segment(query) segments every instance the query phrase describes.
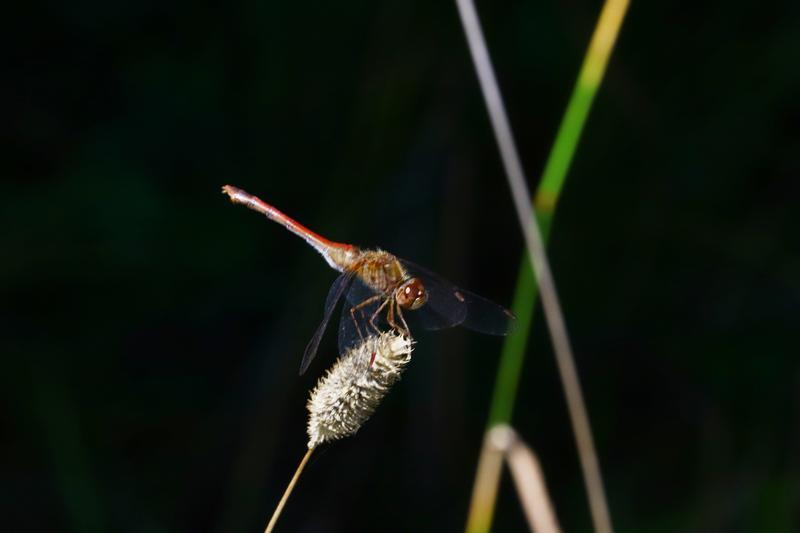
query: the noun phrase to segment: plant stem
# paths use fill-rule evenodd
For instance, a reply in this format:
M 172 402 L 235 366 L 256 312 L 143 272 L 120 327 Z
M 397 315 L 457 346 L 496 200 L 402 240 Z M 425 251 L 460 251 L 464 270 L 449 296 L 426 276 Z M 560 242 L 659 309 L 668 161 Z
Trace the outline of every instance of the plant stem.
M 502 468 L 503 458 L 501 452 L 494 446 L 491 432 L 485 433 L 472 493 L 471 504 L 468 512 L 466 532 L 468 533 L 489 531 L 493 515 Z
M 493 428 L 489 435 L 495 442 L 495 446 L 501 449 L 511 472 L 521 504 L 525 513 L 530 529 L 538 533 L 560 533 L 560 529 L 546 485 L 540 463 L 535 453 L 516 433 L 509 425 L 498 425 Z
M 593 100 L 601 81 L 628 5 L 628 0 L 607 0 L 601 13 L 581 70 L 548 160 L 536 197 L 535 203 L 542 229 L 540 234 L 530 205 L 525 177 L 521 167 L 479 22 L 471 0 L 456 0 L 501 154 L 528 247 L 528 253 L 542 289 L 542 300 L 566 397 L 588 493 L 595 530 L 603 532 L 611 531 L 611 524 L 590 428 L 570 347 L 544 248 L 543 240 L 547 237 L 558 199 Z M 496 424 L 510 421 L 519 381 L 536 295 L 536 284 L 526 257 L 522 262 L 513 308 L 520 322 L 517 332 L 508 337 L 503 349 L 487 432 Z M 489 531 L 493 512 L 494 495 L 484 513 L 470 513 L 467 531 Z M 473 497 L 472 510 L 487 507 Z M 479 462 L 478 472 L 484 467 Z
M 265 533 L 272 533 L 279 517 L 301 474 L 312 454 L 315 448 L 309 448 L 303 457 L 294 474 L 283 494 L 270 520 L 265 529 Z

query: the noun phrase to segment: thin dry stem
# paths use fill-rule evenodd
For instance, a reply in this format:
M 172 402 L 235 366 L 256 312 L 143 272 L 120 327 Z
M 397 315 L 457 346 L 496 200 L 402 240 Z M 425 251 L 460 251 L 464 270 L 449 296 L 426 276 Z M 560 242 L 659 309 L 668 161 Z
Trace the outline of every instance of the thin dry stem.
M 302 472 L 315 449 L 312 447 L 307 450 L 282 496 L 270 520 L 265 529 L 265 533 L 270 533 L 273 531 L 278 519 Z
M 508 463 L 522 507 L 531 530 L 540 533 L 559 533 L 560 529 L 546 486 L 541 468 L 534 452 L 518 436 L 510 426 L 503 424 L 494 427 L 486 433 L 479 463 L 466 532 L 489 531 L 504 458 Z
M 559 533 L 560 530 L 546 486 L 540 464 L 533 450 L 508 426 L 497 426 L 489 433 L 489 439 L 495 441 L 497 447 L 505 448 L 505 457 L 509 466 L 520 500 L 531 530 L 540 533 Z
M 492 520 L 502 467 L 502 453 L 492 442 L 489 431 L 485 436 L 478 466 L 466 528 L 467 533 L 475 533 L 489 530 Z
M 541 235 L 530 201 L 530 194 L 515 144 L 499 88 L 496 80 L 486 44 L 472 0 L 456 0 L 463 25 L 511 190 L 531 261 L 540 287 L 542 302 L 566 398 L 588 494 L 595 530 L 604 533 L 611 531 L 611 522 L 588 417 L 560 304 Z

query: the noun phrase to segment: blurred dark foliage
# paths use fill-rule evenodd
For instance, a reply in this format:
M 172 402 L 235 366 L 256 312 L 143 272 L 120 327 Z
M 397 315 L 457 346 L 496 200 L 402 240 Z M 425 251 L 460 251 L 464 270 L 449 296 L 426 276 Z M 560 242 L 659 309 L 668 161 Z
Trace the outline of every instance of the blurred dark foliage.
M 260 531 L 304 450 L 305 397 L 316 376 L 334 359 L 336 342 L 329 334 L 310 373 L 299 379 L 295 371 L 335 274 L 302 241 L 226 199 L 218 191 L 228 181 L 260 195 L 312 228 L 336 240 L 389 249 L 508 306 L 521 254 L 520 233 L 453 3 L 361 2 L 258 2 L 223 4 L 141 2 L 17 3 L 4 12 L 3 42 L 0 321 L 3 438 L 0 442 L 2 522 L 6 531 Z M 800 190 L 800 2 L 634 2 L 572 167 L 549 247 L 585 390 L 615 524 L 619 531 L 797 531 L 800 525 L 800 368 L 797 345 L 800 281 L 798 194 Z M 283 531 L 457 531 L 463 528 L 501 341 L 455 330 L 423 335 L 407 375 L 358 436 L 326 448 L 312 460 L 280 523 Z M 535 188 L 601 4 L 571 1 L 478 4 L 525 165 Z M 586 497 L 546 331 L 540 318 L 534 329 L 515 415 L 515 427 L 538 451 L 565 531 L 589 530 Z M 522 514 L 510 484 L 505 482 L 497 511 L 495 531 L 524 531 Z

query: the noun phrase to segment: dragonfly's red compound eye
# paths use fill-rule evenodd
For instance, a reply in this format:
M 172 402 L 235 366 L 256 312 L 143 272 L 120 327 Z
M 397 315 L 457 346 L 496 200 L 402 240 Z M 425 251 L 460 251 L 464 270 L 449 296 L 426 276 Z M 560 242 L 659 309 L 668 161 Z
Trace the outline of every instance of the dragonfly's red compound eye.
M 404 283 L 396 290 L 396 299 L 401 308 L 415 310 L 419 308 L 425 304 L 427 300 L 427 292 L 422 282 L 419 278 L 412 278 Z

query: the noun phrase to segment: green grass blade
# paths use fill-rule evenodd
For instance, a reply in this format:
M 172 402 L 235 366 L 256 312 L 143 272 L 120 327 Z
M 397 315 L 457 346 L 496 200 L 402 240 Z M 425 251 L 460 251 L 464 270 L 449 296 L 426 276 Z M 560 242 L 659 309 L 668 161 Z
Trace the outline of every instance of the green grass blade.
M 538 289 L 527 253 L 522 256 L 512 307 L 518 322 L 516 330 L 506 338 L 503 348 L 493 397 L 488 426 L 504 423 L 510 423 L 521 371 L 538 293 Z M 553 148 L 550 153 L 541 182 L 537 190 L 534 203 L 538 222 L 545 242 L 549 240 L 551 225 L 566 177 L 598 86 L 588 87 L 579 81 L 575 88 L 560 126 Z
M 547 161 L 541 181 L 536 193 L 534 203 L 543 238 L 549 240 L 550 230 L 558 201 L 587 118 L 601 81 L 628 4 L 627 0 L 607 0 L 600 17 L 594 35 Z M 518 320 L 516 331 L 506 339 L 504 344 L 490 413 L 489 426 L 499 423 L 510 423 L 520 374 L 538 290 L 527 255 L 523 254 L 512 308 Z
M 552 221 L 565 180 L 590 110 L 606 69 L 607 64 L 629 4 L 628 0 L 606 0 L 573 91 L 546 164 L 542 179 L 535 196 L 534 206 L 545 244 L 549 238 Z M 507 337 L 502 350 L 486 434 L 497 424 L 510 423 L 518 387 L 538 290 L 527 254 L 523 254 L 512 309 L 517 316 L 518 323 L 515 332 Z M 488 502 L 476 502 L 474 496 L 467 525 L 468 532 L 488 531 L 491 527 L 496 491 L 495 486 Z M 611 531 L 611 526 L 607 511 L 595 502 L 590 502 L 598 529 Z M 482 468 L 483 456 L 477 468 L 480 473 Z M 473 495 L 479 491 L 477 485 Z

